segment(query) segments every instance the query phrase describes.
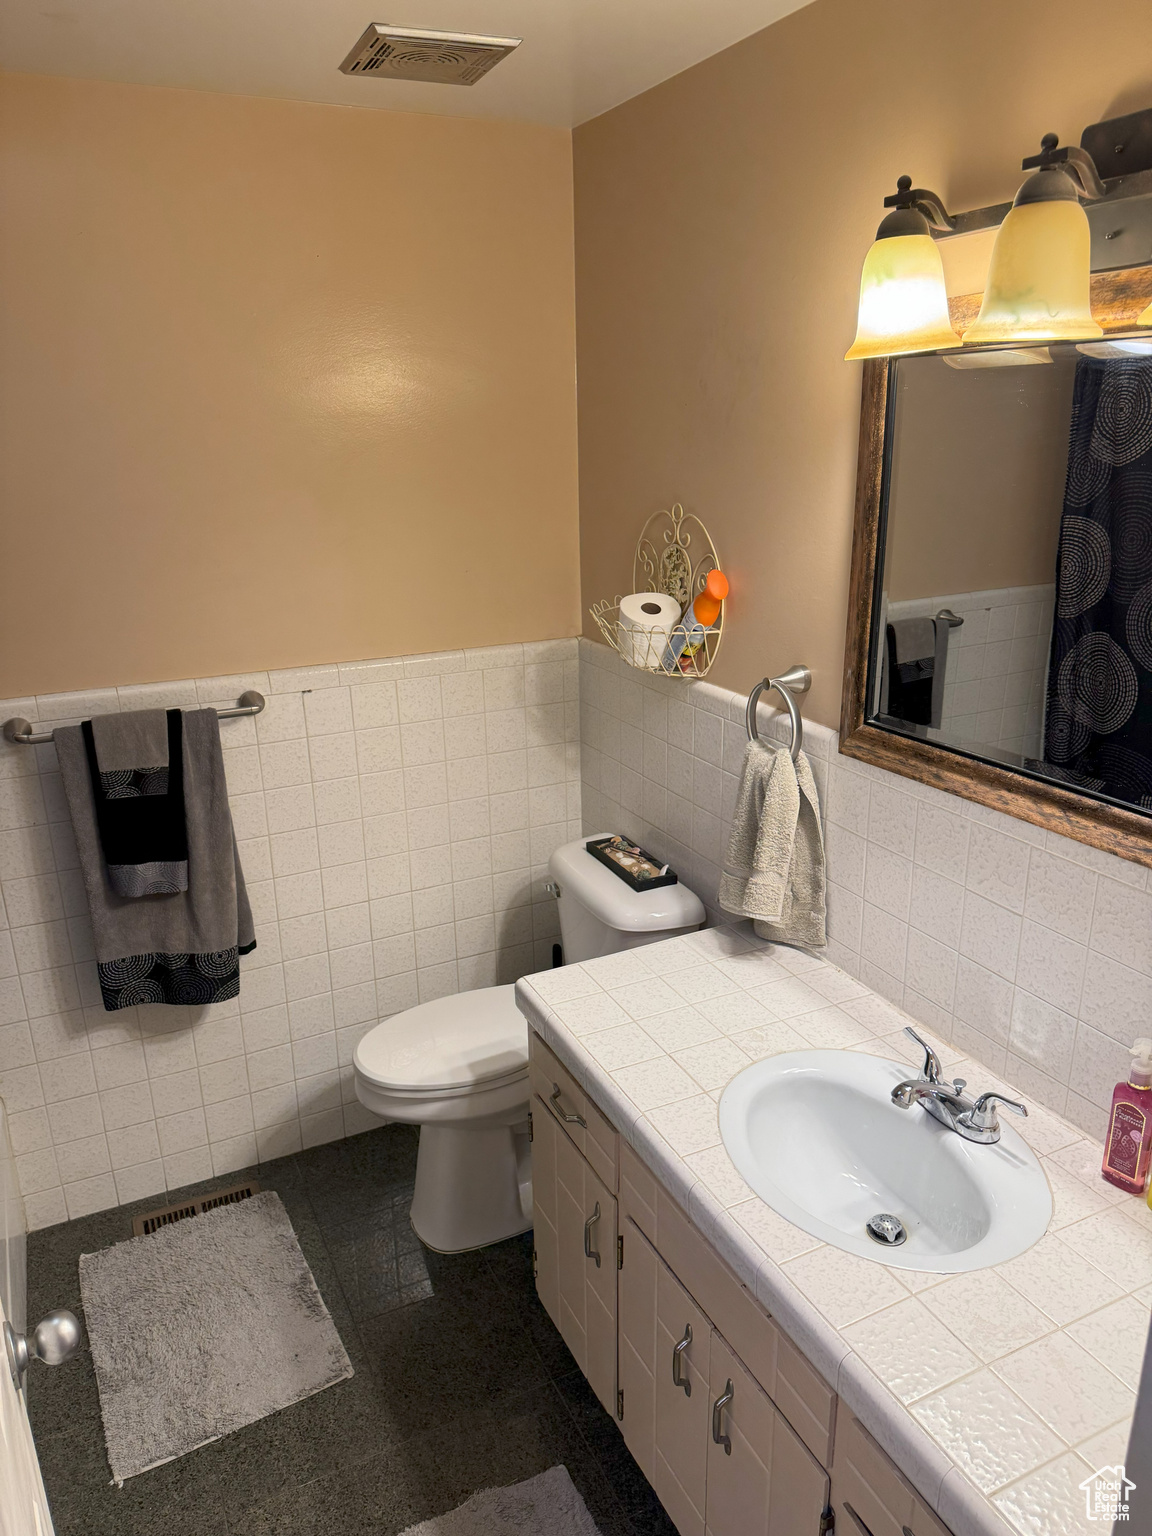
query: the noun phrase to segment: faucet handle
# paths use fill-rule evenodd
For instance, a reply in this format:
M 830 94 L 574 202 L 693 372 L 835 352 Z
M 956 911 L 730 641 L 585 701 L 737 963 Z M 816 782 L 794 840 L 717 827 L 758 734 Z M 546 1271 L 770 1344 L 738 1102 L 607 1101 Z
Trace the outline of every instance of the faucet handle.
M 906 1026 L 903 1033 L 921 1046 L 925 1053 L 925 1060 L 921 1072 L 921 1079 L 933 1084 L 938 1084 L 941 1080 L 941 1063 L 934 1049 L 911 1027 Z
M 1028 1111 L 1025 1105 L 994 1092 L 986 1092 L 977 1098 L 970 1109 L 960 1116 L 959 1124 L 969 1130 L 986 1133 L 978 1139 L 991 1142 L 999 1140 L 1000 1128 L 996 1106 L 1002 1106 L 1023 1117 L 1027 1117 Z
M 994 1105 L 999 1104 L 1020 1116 L 1027 1117 L 1028 1111 L 1024 1104 L 1007 1098 L 995 1092 L 986 1092 L 976 1099 L 972 1110 L 974 1124 L 980 1116 L 986 1118 L 988 1122 L 995 1123 L 996 1113 Z

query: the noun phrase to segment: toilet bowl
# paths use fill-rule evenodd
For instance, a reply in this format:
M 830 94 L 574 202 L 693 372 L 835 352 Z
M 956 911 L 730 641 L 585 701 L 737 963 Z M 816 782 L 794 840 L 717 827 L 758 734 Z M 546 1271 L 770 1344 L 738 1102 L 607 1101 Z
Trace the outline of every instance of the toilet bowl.
M 365 1107 L 390 1120 L 421 1125 L 411 1221 L 419 1237 L 429 1247 L 447 1253 L 495 1243 L 532 1226 L 529 1140 L 528 1039 L 526 1022 L 515 1006 L 513 985 L 460 993 L 412 1008 L 375 1026 L 361 1039 L 354 1053 L 356 1093 Z
M 430 1248 L 446 1253 L 486 1246 L 532 1228 L 527 1024 L 515 1005 L 513 985 L 472 990 L 419 1005 L 371 1027 L 354 1052 L 355 1092 L 366 1108 L 388 1119 L 421 1126 L 411 1221 L 418 1237 Z M 587 853 L 582 839 L 557 849 L 548 866 L 558 898 L 564 961 L 570 964 L 698 929 L 706 915 L 697 895 L 679 884 L 639 894 Z

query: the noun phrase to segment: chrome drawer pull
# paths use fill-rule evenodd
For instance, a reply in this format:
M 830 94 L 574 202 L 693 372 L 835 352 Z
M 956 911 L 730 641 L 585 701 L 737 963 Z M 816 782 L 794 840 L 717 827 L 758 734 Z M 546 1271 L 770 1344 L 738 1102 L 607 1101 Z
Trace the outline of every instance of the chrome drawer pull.
M 691 1324 L 686 1324 L 683 1338 L 675 1345 L 672 1354 L 672 1378 L 674 1385 L 683 1389 L 686 1396 L 691 1397 L 692 1388 L 690 1380 L 681 1374 L 681 1356 L 692 1343 L 693 1335 Z
M 584 1225 L 584 1248 L 585 1258 L 594 1259 L 597 1268 L 601 1267 L 601 1253 L 591 1248 L 591 1230 L 594 1224 L 599 1222 L 601 1215 L 600 1202 L 596 1202 L 593 1213 L 587 1219 Z
M 726 1455 L 732 1455 L 731 1440 L 729 1436 L 721 1432 L 723 1410 L 734 1400 L 734 1392 L 732 1380 L 728 1378 L 724 1393 L 718 1398 L 713 1406 L 712 1415 L 712 1437 L 715 1444 L 723 1446 Z
M 569 1124 L 577 1124 L 584 1128 L 588 1127 L 585 1118 L 577 1113 L 567 1113 L 560 1104 L 561 1089 L 559 1084 L 554 1084 L 550 1097 L 550 1101 L 563 1121 Z

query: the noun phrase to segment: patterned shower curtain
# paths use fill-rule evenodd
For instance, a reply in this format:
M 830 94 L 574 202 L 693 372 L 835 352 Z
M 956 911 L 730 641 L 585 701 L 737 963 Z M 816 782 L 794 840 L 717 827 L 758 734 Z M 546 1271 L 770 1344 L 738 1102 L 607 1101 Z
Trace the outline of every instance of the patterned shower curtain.
M 1152 809 L 1152 361 L 1083 359 L 1077 363 L 1066 483 L 1057 564 L 1056 603 L 1048 679 L 1044 771 L 1113 797 Z

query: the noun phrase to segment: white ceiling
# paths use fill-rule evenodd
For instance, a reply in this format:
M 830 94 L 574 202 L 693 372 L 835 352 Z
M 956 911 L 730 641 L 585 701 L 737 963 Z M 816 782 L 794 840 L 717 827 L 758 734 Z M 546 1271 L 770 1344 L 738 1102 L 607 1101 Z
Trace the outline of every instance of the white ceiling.
M 4 0 L 0 22 L 0 69 L 450 115 L 516 118 L 571 127 L 607 110 L 794 11 L 808 0 Z M 345 77 L 337 69 L 369 22 L 523 37 L 521 47 L 472 88 Z

